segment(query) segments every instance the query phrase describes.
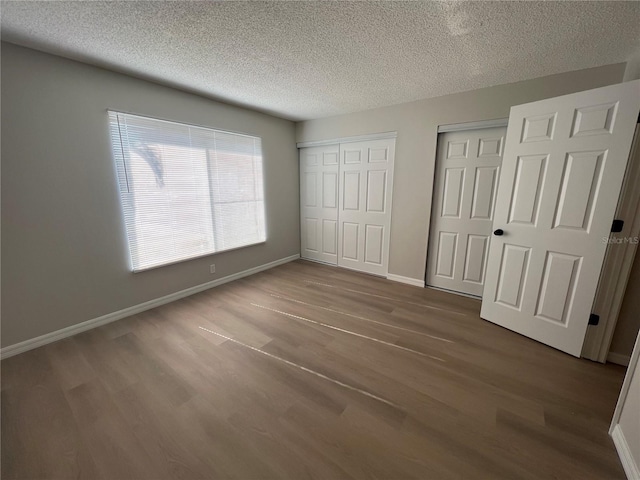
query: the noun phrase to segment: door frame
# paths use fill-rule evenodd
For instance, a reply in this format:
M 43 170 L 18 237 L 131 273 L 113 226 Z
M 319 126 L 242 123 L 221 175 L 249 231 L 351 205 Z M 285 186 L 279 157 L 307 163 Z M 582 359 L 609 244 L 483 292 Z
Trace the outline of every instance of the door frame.
M 437 134 L 443 133 L 463 131 L 483 129 L 497 127 L 508 127 L 508 116 L 503 118 L 477 121 L 455 124 L 451 124 L 439 125 L 437 129 Z
M 609 434 L 612 438 L 622 465 L 626 474 L 629 479 L 638 478 L 640 466 L 636 464 L 631 451 L 619 422 L 628 397 L 632 381 L 636 373 L 640 359 L 640 333 L 636 339 L 632 353 L 630 358 L 630 362 L 622 385 L 609 430 Z
M 330 139 L 313 141 L 297 142 L 295 147 L 298 149 L 302 148 L 322 146 L 345 143 L 361 142 L 370 140 L 393 139 L 397 139 L 397 131 L 387 131 L 389 132 L 384 132 L 346 137 L 342 137 Z
M 607 250 L 593 305 L 592 312 L 601 316 L 598 326 L 591 325 L 588 328 L 582 350 L 581 356 L 588 359 L 602 363 L 606 362 L 622 305 L 638 245 L 629 242 L 620 244 L 609 244 Z M 627 225 L 620 234 L 611 234 L 609 238 L 640 237 L 640 191 L 637 187 L 640 183 L 640 122 L 636 127 L 628 164 L 621 190 L 615 217 L 624 220 Z

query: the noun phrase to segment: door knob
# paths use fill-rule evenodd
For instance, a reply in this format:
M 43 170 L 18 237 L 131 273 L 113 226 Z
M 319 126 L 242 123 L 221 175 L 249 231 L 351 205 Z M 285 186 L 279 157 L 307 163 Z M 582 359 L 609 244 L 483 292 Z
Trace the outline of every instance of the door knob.
M 501 229 L 496 229 L 494 232 L 493 231 L 494 235 L 498 236 L 502 236 L 504 233 L 505 232 Z

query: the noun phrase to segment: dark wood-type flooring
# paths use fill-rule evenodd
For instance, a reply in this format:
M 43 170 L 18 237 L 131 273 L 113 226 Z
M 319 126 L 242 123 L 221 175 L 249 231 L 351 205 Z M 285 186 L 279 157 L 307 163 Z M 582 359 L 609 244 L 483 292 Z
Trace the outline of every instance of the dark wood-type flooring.
M 575 358 L 479 319 L 479 301 L 438 291 L 402 285 L 378 278 L 300 260 L 175 302 L 2 361 L 2 479 L 14 479 L 311 479 L 520 479 L 623 479 L 624 473 L 607 432 L 625 369 Z

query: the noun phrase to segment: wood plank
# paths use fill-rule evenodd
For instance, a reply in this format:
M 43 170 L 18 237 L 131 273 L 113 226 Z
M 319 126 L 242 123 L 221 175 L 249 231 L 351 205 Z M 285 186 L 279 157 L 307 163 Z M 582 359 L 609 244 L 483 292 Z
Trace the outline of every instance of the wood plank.
M 298 260 L 2 361 L 2 477 L 11 479 L 54 478 L 168 478 L 343 479 L 378 478 L 625 478 L 607 430 L 625 369 L 577 359 L 479 319 L 479 301 L 440 291 L 409 286 L 341 269 Z

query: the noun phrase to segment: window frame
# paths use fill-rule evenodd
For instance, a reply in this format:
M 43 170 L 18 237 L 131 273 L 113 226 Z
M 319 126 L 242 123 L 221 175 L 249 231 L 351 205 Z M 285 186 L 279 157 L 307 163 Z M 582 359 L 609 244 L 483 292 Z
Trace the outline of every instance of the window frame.
M 269 237 L 267 215 L 267 206 L 264 169 L 265 161 L 262 136 L 250 133 L 225 130 L 204 125 L 173 120 L 136 113 L 129 112 L 125 110 L 107 108 L 107 128 L 108 138 L 111 148 L 111 161 L 114 168 L 115 182 L 123 229 L 123 238 L 128 254 L 128 268 L 130 272 L 136 274 L 193 260 L 266 244 Z M 158 264 L 138 268 L 134 266 L 133 254 L 134 246 L 131 245 L 125 210 L 125 201 L 131 201 L 123 196 L 118 163 L 122 161 L 122 168 L 128 183 L 128 174 L 129 168 L 126 161 L 126 156 L 123 149 L 117 154 L 115 150 L 116 146 L 112 140 L 113 133 L 111 129 L 111 115 L 121 115 L 141 118 L 171 124 L 176 124 L 190 128 L 195 128 L 220 133 L 246 137 L 260 140 L 261 176 L 261 180 L 264 226 L 264 239 L 257 242 L 188 256 Z M 214 193 L 210 181 L 211 170 L 210 165 L 210 149 L 204 149 L 207 161 L 207 181 L 209 185 L 209 202 L 212 212 L 212 221 L 215 225 L 215 217 L 213 213 L 214 202 L 213 197 Z M 122 133 L 118 126 L 120 142 L 122 148 Z M 215 239 L 218 235 L 214 226 L 212 233 Z

